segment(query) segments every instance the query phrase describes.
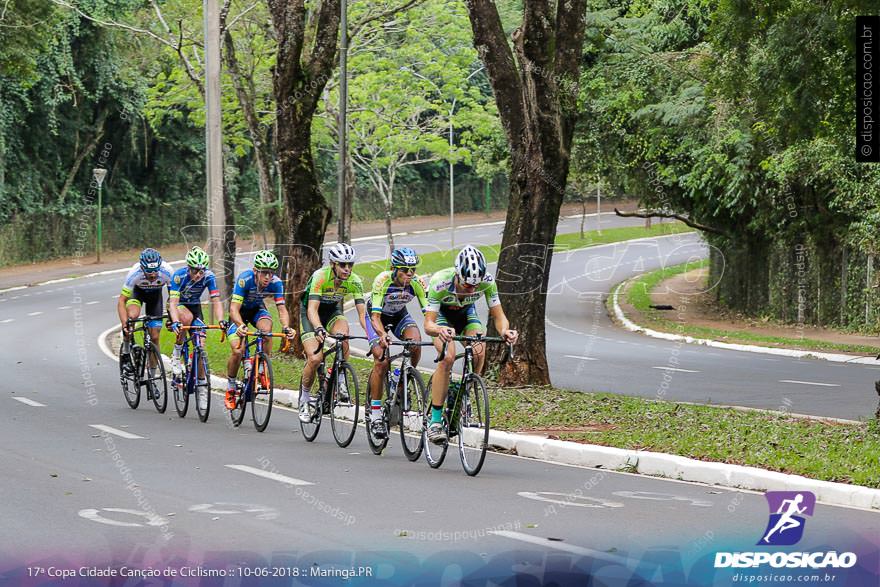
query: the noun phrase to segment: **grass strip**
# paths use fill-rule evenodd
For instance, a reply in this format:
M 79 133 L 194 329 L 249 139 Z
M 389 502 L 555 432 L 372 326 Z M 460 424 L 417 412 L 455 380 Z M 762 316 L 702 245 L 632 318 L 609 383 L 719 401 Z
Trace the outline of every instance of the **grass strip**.
M 821 351 L 831 351 L 875 355 L 878 351 L 878 347 L 858 344 L 838 343 L 807 338 L 783 337 L 767 335 L 746 331 L 721 329 L 678 322 L 667 319 L 661 312 L 650 307 L 652 302 L 650 295 L 664 280 L 692 270 L 708 267 L 708 259 L 670 267 L 651 272 L 637 278 L 631 282 L 626 292 L 625 300 L 641 314 L 640 325 L 653 329 L 680 335 L 735 343 Z M 613 300 L 609 296 L 609 305 L 613 305 Z

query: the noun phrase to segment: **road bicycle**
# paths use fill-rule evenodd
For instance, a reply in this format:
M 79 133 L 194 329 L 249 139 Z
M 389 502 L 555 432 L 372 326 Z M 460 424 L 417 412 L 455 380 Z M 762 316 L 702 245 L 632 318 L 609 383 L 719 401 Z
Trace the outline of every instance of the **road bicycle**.
M 172 389 L 177 413 L 182 419 L 187 415 L 190 395 L 195 395 L 196 411 L 201 422 L 206 422 L 210 413 L 211 397 L 210 372 L 204 342 L 207 330 L 221 330 L 221 343 L 225 340 L 226 332 L 218 325 L 203 325 L 181 326 L 181 330 L 189 331 L 182 343 L 180 362 L 182 372 L 178 375 L 172 374 Z
M 263 349 L 264 339 L 276 337 L 283 339 L 280 351 L 285 353 L 291 342 L 285 333 L 269 332 L 256 332 L 247 334 L 244 338 L 244 351 L 238 374 L 236 388 L 233 392 L 234 407 L 227 410 L 233 426 L 238 427 L 243 421 L 248 402 L 250 403 L 254 425 L 258 432 L 263 432 L 268 425 L 273 405 L 274 391 L 274 380 L 270 358 Z
M 131 332 L 129 350 L 128 354 L 124 354 L 125 342 L 124 340 L 119 353 L 120 380 L 123 392 L 128 405 L 134 410 L 138 407 L 141 395 L 141 387 L 146 387 L 147 400 L 152 400 L 156 409 L 160 413 L 164 413 L 167 407 L 168 392 L 164 364 L 158 346 L 154 344 L 149 333 L 148 323 L 152 321 L 163 321 L 168 315 L 162 316 L 147 316 L 126 319 L 126 328 Z M 143 333 L 143 343 L 139 344 L 136 338 L 138 332 Z M 148 367 L 151 357 L 156 367 Z
M 420 374 L 411 362 L 412 348 L 422 346 L 433 346 L 433 343 L 404 340 L 391 342 L 390 345 L 403 347 L 401 353 L 388 357 L 389 348 L 384 349 L 382 360 L 389 360 L 389 368 L 384 379 L 385 395 L 382 412 L 387 433 L 383 439 L 376 438 L 371 427 L 371 395 L 369 382 L 365 396 L 365 418 L 367 441 L 373 453 L 379 456 L 387 445 L 393 427 L 398 426 L 403 452 L 410 461 L 416 461 L 421 455 L 424 446 L 423 423 L 422 415 L 425 411 L 424 404 L 424 384 Z M 394 369 L 390 362 L 402 357 L 400 368 Z
M 317 436 L 325 413 L 329 415 L 334 438 L 341 448 L 347 447 L 351 442 L 357 428 L 360 395 L 357 377 L 353 368 L 344 358 L 342 342 L 349 340 L 367 340 L 366 337 L 327 333 L 326 337 L 335 340 L 332 347 L 324 352 L 323 362 L 317 368 L 318 389 L 317 396 L 309 404 L 309 422 L 299 421 L 304 438 L 311 443 Z M 324 365 L 332 355 L 332 366 L 328 371 Z M 319 354 L 323 349 L 322 345 L 312 354 Z
M 423 442 L 425 446 L 426 459 L 431 468 L 437 468 L 441 466 L 445 458 L 450 441 L 456 437 L 461 461 L 464 471 L 470 476 L 475 476 L 481 471 L 486 455 L 490 427 L 489 412 L 489 400 L 484 379 L 474 371 L 473 363 L 474 353 L 473 348 L 474 344 L 495 343 L 507 343 L 502 337 L 474 336 L 455 336 L 452 340 L 462 342 L 465 351 L 456 355 L 456 360 L 464 358 L 461 378 L 456 389 L 450 378 L 450 387 L 443 413 L 442 423 L 447 439 L 438 445 L 427 440 L 427 431 L 431 418 L 431 393 L 432 379 L 429 383 L 424 396 Z M 445 355 L 448 346 L 445 342 L 440 354 L 434 362 L 439 363 Z M 508 344 L 508 358 L 513 359 L 513 346 Z

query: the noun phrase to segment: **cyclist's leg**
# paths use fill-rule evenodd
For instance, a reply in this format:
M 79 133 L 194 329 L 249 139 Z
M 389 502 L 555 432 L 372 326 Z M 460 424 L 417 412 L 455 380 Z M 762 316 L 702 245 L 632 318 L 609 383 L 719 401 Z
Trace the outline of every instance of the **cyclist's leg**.
M 408 311 L 404 309 L 399 317 L 396 321 L 394 327 L 394 333 L 397 338 L 401 340 L 405 340 L 421 342 L 421 335 L 418 326 Z M 421 355 L 421 347 L 413 347 L 410 349 L 411 355 L 411 362 L 413 367 L 417 367 L 419 363 Z
M 303 367 L 300 383 L 300 402 L 310 399 L 310 391 L 315 379 L 315 375 L 318 365 L 323 361 L 323 352 L 315 353 L 319 348 L 319 344 L 315 337 L 314 329 L 307 316 L 305 307 L 301 306 L 300 323 L 301 332 L 300 337 L 303 347 L 306 361 Z
M 457 347 L 455 341 L 450 341 L 447 346 L 446 353 L 439 363 L 434 373 L 431 386 L 432 393 L 433 421 L 439 421 L 442 408 L 446 400 L 451 371 L 454 364 Z M 441 306 L 436 322 L 439 326 L 451 327 L 459 334 L 464 325 L 459 318 L 459 314 L 446 311 Z M 438 354 L 442 351 L 443 343 L 439 338 L 434 338 L 433 342 Z
M 144 310 L 146 315 L 159 316 L 163 315 L 163 302 L 161 289 L 156 291 L 145 292 L 142 298 Z M 148 321 L 147 324 L 152 342 L 158 350 L 160 334 L 163 323 L 161 319 Z M 152 370 L 158 367 L 156 356 L 151 354 L 149 366 Z
M 227 334 L 230 346 L 230 355 L 227 361 L 227 385 L 226 402 L 227 408 L 231 408 L 232 394 L 236 387 L 236 381 L 237 375 L 244 353 L 244 346 L 245 342 L 243 337 L 239 336 L 236 324 L 232 324 L 228 329 Z M 242 308 L 240 312 L 242 319 L 245 324 L 251 323 L 256 312 L 255 310 Z
M 348 320 L 341 311 L 337 309 L 329 318 L 326 322 L 326 327 L 327 331 L 336 334 L 349 335 L 350 331 Z M 349 341 L 343 341 L 343 356 L 346 361 L 349 357 Z
M 273 324 L 271 316 L 268 311 L 264 309 L 260 309 L 255 316 L 253 323 L 257 329 L 265 333 L 272 333 Z M 263 340 L 263 350 L 267 355 L 271 355 L 273 338 L 267 338 Z
M 464 331 L 464 336 L 474 336 L 478 334 L 485 334 L 485 328 L 481 322 L 477 313 L 476 306 L 477 305 L 473 304 L 467 307 L 467 322 Z M 483 368 L 485 361 L 485 344 L 473 345 L 474 357 L 474 371 L 479 374 L 482 374 Z
M 369 383 L 371 391 L 371 400 L 380 401 L 382 396 L 383 381 L 388 369 L 389 361 L 382 361 L 383 350 L 379 344 L 380 334 L 376 332 L 370 319 L 371 311 L 369 304 L 367 307 L 367 336 L 369 340 L 370 351 L 374 359 L 374 363 L 369 378 Z
M 178 314 L 180 321 L 183 326 L 188 326 L 192 325 L 195 318 L 194 313 L 190 310 L 191 306 L 179 304 L 178 307 Z M 184 331 L 181 330 L 177 337 L 176 344 L 178 345 L 182 344 L 184 337 Z

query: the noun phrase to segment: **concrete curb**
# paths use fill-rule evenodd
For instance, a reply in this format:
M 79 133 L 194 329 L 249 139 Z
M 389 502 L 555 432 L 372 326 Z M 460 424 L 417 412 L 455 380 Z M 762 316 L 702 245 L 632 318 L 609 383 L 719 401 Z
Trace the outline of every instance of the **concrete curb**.
M 880 510 L 880 489 L 822 481 L 745 466 L 708 462 L 669 454 L 616 448 L 543 438 L 531 435 L 490 430 L 489 439 L 490 448 L 548 462 L 626 472 L 718 486 L 756 491 L 809 491 L 814 493 L 818 501 L 826 504 L 875 510 Z M 295 407 L 298 403 L 298 394 L 292 390 L 275 388 L 275 402 Z M 102 332 L 98 338 L 99 348 L 113 360 L 119 361 L 105 340 L 121 327 L 117 325 Z M 224 389 L 225 379 L 212 374 L 212 385 Z
M 667 340 L 695 344 L 724 349 L 797 358 L 816 359 L 840 363 L 862 364 L 876 366 L 880 365 L 880 361 L 871 356 L 856 356 L 837 353 L 831 353 L 815 351 L 809 351 L 752 345 L 728 343 L 707 339 L 702 339 L 689 336 L 657 331 L 638 325 L 627 318 L 619 304 L 619 293 L 624 286 L 630 282 L 632 278 L 624 281 L 616 286 L 612 295 L 614 313 L 616 318 L 624 328 L 632 332 L 638 332 L 650 337 Z

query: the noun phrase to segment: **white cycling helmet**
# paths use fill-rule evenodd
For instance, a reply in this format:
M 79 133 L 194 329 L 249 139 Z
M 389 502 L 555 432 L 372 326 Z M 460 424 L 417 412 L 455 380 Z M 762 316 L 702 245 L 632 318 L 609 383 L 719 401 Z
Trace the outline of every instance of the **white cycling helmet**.
M 354 248 L 350 245 L 346 243 L 337 243 L 329 248 L 328 253 L 328 258 L 330 262 L 341 263 L 353 263 L 356 257 Z
M 477 249 L 471 245 L 467 245 L 458 253 L 455 263 L 455 271 L 460 280 L 465 283 L 471 285 L 477 285 L 481 283 L 486 275 L 486 262 L 482 253 Z

